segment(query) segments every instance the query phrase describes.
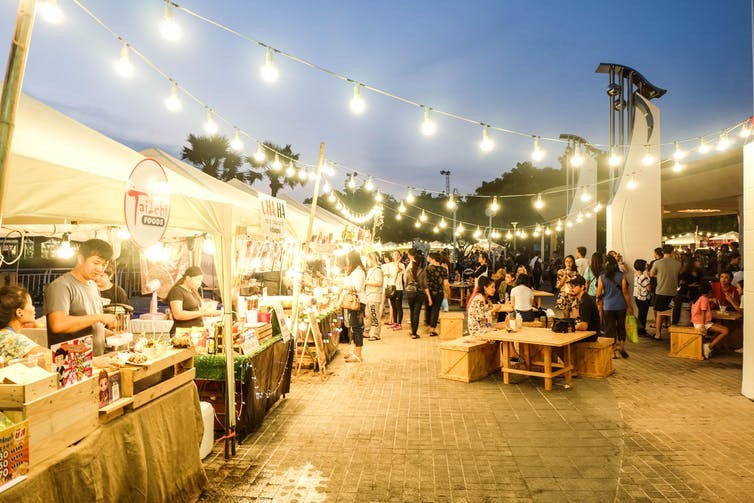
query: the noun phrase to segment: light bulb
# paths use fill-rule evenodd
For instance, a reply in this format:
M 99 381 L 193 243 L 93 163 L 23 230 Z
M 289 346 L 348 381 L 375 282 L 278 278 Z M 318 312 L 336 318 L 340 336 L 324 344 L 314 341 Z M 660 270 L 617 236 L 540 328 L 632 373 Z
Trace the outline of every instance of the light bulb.
M 39 13 L 45 21 L 54 24 L 60 23 L 62 21 L 63 17 L 62 11 L 58 5 L 57 0 L 46 0 L 43 4 L 39 5 Z
M 491 234 L 492 239 L 498 239 L 500 238 L 500 234 L 497 230 L 493 230 Z
M 366 108 L 366 104 L 365 100 L 361 96 L 361 91 L 360 93 L 361 84 L 355 82 L 353 90 L 353 96 L 350 101 L 349 105 L 351 112 L 357 115 L 363 113 Z
M 577 216 L 576 222 L 579 223 L 581 223 L 583 220 L 583 216 L 582 212 L 579 212 Z
M 413 193 L 411 188 L 409 188 L 408 192 L 405 199 L 409 204 L 413 204 L 415 201 L 415 197 Z
M 421 224 L 417 219 L 414 224 L 415 228 L 420 228 Z
M 406 208 L 403 202 L 401 202 L 399 206 L 398 210 L 400 213 L 404 213 L 406 210 Z
M 438 232 L 439 234 L 439 230 L 438 226 L 434 226 L 433 229 L 433 233 L 437 234 Z
M 243 148 L 244 144 L 240 137 L 240 131 L 236 128 L 235 133 L 233 138 L 230 142 L 230 148 L 236 152 L 240 152 Z
M 492 203 L 491 203 L 489 208 L 492 213 L 496 213 L 500 208 L 500 206 L 498 202 L 496 197 L 493 197 Z
M 127 240 L 131 238 L 131 235 L 127 228 L 123 227 L 122 227 L 117 231 L 117 235 L 119 239 L 123 241 Z
M 534 144 L 533 149 L 531 155 L 531 159 L 536 162 L 542 161 L 545 156 L 545 151 L 540 148 L 539 141 L 539 137 L 535 135 L 534 140 Z
M 454 199 L 452 193 L 449 197 L 447 202 L 446 203 L 446 207 L 451 210 L 452 210 L 456 208 L 456 203 Z
M 443 217 L 439 223 L 440 224 L 438 224 L 441 229 L 445 229 L 447 227 L 447 223 Z
M 473 235 L 474 238 L 478 238 L 480 237 L 482 233 L 480 227 L 478 226 L 474 232 Z
M 323 183 L 322 192 L 324 193 L 333 191 L 331 186 L 327 180 L 325 180 L 325 182 Z
M 507 241 L 513 239 L 513 233 L 512 235 L 511 231 L 508 231 L 505 236 Z
M 69 234 L 65 234 L 59 248 L 57 249 L 56 254 L 59 258 L 65 259 L 69 259 L 74 256 L 74 251 L 71 246 Z
M 494 142 L 489 135 L 489 125 L 482 125 L 482 139 L 479 145 L 481 150 L 486 153 L 491 151 L 494 147 Z
M 339 200 L 336 205 L 336 208 L 339 210 L 343 209 L 343 206 L 341 202 Z
M 570 221 L 566 221 L 566 227 L 569 228 L 573 227 L 573 223 Z
M 646 166 L 648 166 L 654 163 L 655 159 L 653 155 L 651 154 L 649 145 L 645 145 L 645 153 L 642 159 L 642 163 Z
M 613 167 L 619 166 L 623 159 L 621 155 L 617 153 L 617 152 L 614 147 L 611 147 L 610 151 L 610 155 L 608 161 L 609 165 Z
M 207 119 L 203 126 L 206 133 L 210 135 L 215 135 L 218 131 L 219 127 L 213 118 L 213 113 L 211 109 L 207 109 Z
M 594 207 L 593 211 L 596 213 L 602 210 L 602 206 L 600 202 L 597 202 L 597 203 Z
M 673 158 L 677 161 L 679 161 L 686 157 L 687 153 L 681 149 L 679 142 L 675 142 L 675 150 L 673 156 Z
M 364 188 L 367 192 L 371 192 L 375 187 L 371 176 L 370 176 L 364 186 Z
M 742 126 L 739 132 L 739 137 L 746 139 L 747 138 L 751 135 L 751 130 L 749 126 L 749 121 L 747 120 Z
M 376 191 L 378 192 L 375 195 L 375 202 L 380 203 L 383 201 L 383 197 L 380 191 Z
M 630 176 L 627 182 L 627 189 L 632 190 L 636 189 L 637 185 L 638 187 L 638 182 L 635 180 L 633 176 Z
M 547 227 L 544 232 L 546 236 L 547 236 L 551 235 L 552 231 L 551 231 L 550 227 Z
M 336 201 L 336 197 L 334 191 L 331 191 L 328 197 L 328 201 L 332 203 L 333 203 Z
M 675 173 L 678 173 L 682 171 L 683 169 L 683 165 L 678 161 L 676 161 L 673 166 L 673 168 L 672 168 Z
M 422 222 L 426 222 L 428 218 L 424 210 L 423 209 L 420 215 L 419 220 Z
M 716 149 L 719 151 L 724 151 L 729 147 L 731 142 L 729 140 L 727 132 L 722 132 L 720 135 L 718 143 Z
M 705 141 L 703 137 L 700 137 L 700 143 L 698 148 L 698 152 L 701 154 L 705 154 L 709 152 L 710 148 L 708 144 Z
M 273 54 L 273 49 L 268 47 L 266 53 L 265 60 L 265 64 L 261 68 L 261 75 L 264 81 L 269 83 L 273 83 L 277 81 L 279 77 L 279 72 L 277 68 L 274 63 Z
M 130 52 L 128 46 L 128 44 L 124 42 L 121 48 L 120 55 L 119 59 L 113 62 L 113 66 L 115 70 L 118 75 L 124 78 L 128 78 L 132 77 L 134 72 L 134 68 L 130 60 Z
M 579 143 L 576 143 L 574 147 L 574 151 L 570 159 L 571 165 L 575 167 L 579 167 L 583 165 L 584 161 L 584 157 L 581 152 L 581 147 Z
M 585 213 L 585 217 L 588 219 L 592 217 L 593 216 L 592 212 L 588 211 Z
M 395 219 L 398 220 L 402 220 L 402 215 L 399 213 L 398 212 L 395 216 Z
M 181 36 L 181 30 L 174 18 L 173 6 L 170 0 L 166 0 L 163 20 L 160 26 L 160 31 L 162 35 L 166 40 L 173 41 L 178 40 Z
M 534 204 L 534 207 L 537 209 L 542 209 L 544 206 L 544 202 L 543 202 L 541 193 L 537 195 L 537 198 Z
M 591 196 L 586 187 L 585 186 L 580 197 L 580 200 L 583 202 L 588 202 L 590 199 L 591 201 Z
M 171 87 L 169 96 L 165 98 L 164 103 L 167 109 L 172 112 L 176 112 L 182 110 L 182 103 L 178 95 L 178 85 L 174 82 Z
M 256 152 L 254 153 L 253 157 L 256 162 L 261 164 L 265 161 L 266 157 L 265 153 L 264 148 L 261 143 L 258 143 Z
M 356 187 L 355 176 L 353 175 L 351 175 L 347 183 L 347 187 L 350 189 L 354 189 Z
M 289 162 L 285 173 L 287 178 L 292 178 L 296 176 L 296 171 L 292 160 L 289 160 Z
M 206 237 L 203 242 L 203 250 L 205 254 L 210 255 L 214 255 L 216 251 L 215 245 L 213 239 Z
M 275 153 L 275 156 L 273 161 L 271 167 L 273 171 L 278 171 L 282 168 L 282 164 L 279 158 L 279 157 L 278 153 Z
M 431 136 L 435 134 L 436 130 L 436 124 L 431 120 L 430 115 L 430 109 L 424 106 L 424 119 L 421 126 L 421 132 L 426 136 Z
M 299 180 L 304 181 L 308 180 L 309 179 L 309 175 L 306 169 L 305 168 L 301 168 L 298 172 L 298 176 Z

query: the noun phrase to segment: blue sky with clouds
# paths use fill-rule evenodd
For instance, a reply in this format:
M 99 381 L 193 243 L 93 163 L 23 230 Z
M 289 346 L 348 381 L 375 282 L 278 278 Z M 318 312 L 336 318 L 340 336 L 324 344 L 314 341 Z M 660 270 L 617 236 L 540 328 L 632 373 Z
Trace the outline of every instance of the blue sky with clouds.
M 595 143 L 608 142 L 606 76 L 593 73 L 600 61 L 631 65 L 669 93 L 660 100 L 663 142 L 713 133 L 752 115 L 751 3 L 744 0 L 707 1 L 695 0 L 632 1 L 582 0 L 573 2 L 520 0 L 478 1 L 306 1 L 278 0 L 274 2 L 186 0 L 180 4 L 280 49 L 363 82 L 428 105 L 505 128 L 556 138 L 562 132 L 580 135 Z M 280 144 L 291 143 L 304 159 L 314 163 L 321 140 L 326 143 L 327 157 L 358 171 L 384 179 L 382 189 L 400 197 L 408 185 L 442 192 L 445 182 L 439 170 L 452 170 L 452 185 L 465 194 L 529 157 L 531 140 L 495 132 L 496 149 L 487 155 L 479 152 L 480 127 L 437 116 L 438 133 L 429 139 L 420 135 L 421 110 L 366 91 L 367 111 L 357 118 L 347 109 L 352 89 L 347 83 L 278 56 L 280 80 L 272 86 L 258 78 L 265 51 L 184 14 L 175 12 L 184 34 L 180 42 L 166 42 L 158 32 L 164 4 L 158 0 L 80 0 L 178 82 L 250 134 Z M 138 61 L 134 78 L 123 81 L 111 70 L 121 45 L 69 0 L 59 0 L 66 21 L 52 26 L 37 18 L 23 90 L 98 130 L 136 148 L 155 145 L 177 154 L 189 133 L 201 133 L 205 111 L 184 98 L 184 109 L 178 114 L 167 113 L 162 103 L 170 88 L 167 81 Z M 0 40 L 9 46 L 17 1 L 0 0 Z M 549 155 L 544 164 L 555 165 L 562 146 L 544 143 Z

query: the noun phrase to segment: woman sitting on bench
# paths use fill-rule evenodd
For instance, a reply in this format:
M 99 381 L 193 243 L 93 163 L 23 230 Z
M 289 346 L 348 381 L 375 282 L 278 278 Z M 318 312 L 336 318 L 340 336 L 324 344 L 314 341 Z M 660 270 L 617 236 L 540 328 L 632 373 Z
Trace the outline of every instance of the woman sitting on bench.
M 528 322 L 534 321 L 540 312 L 534 306 L 534 296 L 529 284 L 529 275 L 522 273 L 517 276 L 516 285 L 511 291 L 511 301 L 515 313 L 520 314 L 523 321 Z
M 729 329 L 721 324 L 712 323 L 712 315 L 710 303 L 711 287 L 708 282 L 702 282 L 697 290 L 698 294 L 697 298 L 692 299 L 691 316 L 691 320 L 695 328 L 701 332 L 703 336 L 711 333 L 715 335 L 711 343 L 703 343 L 703 354 L 705 359 L 710 358 L 713 349 L 719 343 L 729 334 Z

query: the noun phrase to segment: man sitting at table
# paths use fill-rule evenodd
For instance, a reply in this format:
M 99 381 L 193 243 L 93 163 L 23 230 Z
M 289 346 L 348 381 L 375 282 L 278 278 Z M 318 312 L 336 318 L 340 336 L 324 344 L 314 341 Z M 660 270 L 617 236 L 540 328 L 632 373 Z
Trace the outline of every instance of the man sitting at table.
M 740 296 L 735 286 L 732 285 L 732 274 L 726 271 L 721 273 L 719 282 L 712 283 L 712 290 L 713 296 L 718 306 L 732 307 L 736 304 L 740 304 Z M 728 301 L 730 297 L 734 302 Z
M 589 296 L 586 292 L 586 280 L 581 276 L 577 276 L 569 281 L 572 293 L 578 300 L 578 309 L 579 315 L 575 327 L 576 331 L 592 331 L 597 332 L 593 336 L 583 339 L 583 342 L 597 341 L 600 327 L 600 317 L 597 305 L 593 297 Z

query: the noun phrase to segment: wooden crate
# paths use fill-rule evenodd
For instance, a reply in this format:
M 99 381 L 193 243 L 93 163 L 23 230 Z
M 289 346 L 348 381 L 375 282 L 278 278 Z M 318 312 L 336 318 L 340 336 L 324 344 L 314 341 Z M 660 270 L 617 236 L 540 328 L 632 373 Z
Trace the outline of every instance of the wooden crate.
M 439 313 L 439 338 L 442 340 L 454 340 L 463 335 L 463 327 L 465 312 L 461 311 L 443 311 Z
M 702 334 L 693 326 L 689 326 L 671 325 L 670 330 L 670 349 L 669 356 L 673 357 L 700 360 L 704 359 L 702 350 L 703 342 Z
M 154 360 L 151 364 L 144 366 L 136 366 L 128 365 L 120 370 L 121 376 L 121 397 L 132 397 L 133 401 L 128 404 L 128 408 L 138 408 L 150 402 L 191 381 L 195 378 L 195 371 L 193 358 L 196 353 L 192 347 L 185 349 L 170 349 L 167 354 Z
M 455 340 L 440 343 L 441 361 L 441 370 L 440 377 L 465 382 L 470 382 L 484 378 L 500 368 L 500 357 L 497 343 L 480 340 L 469 337 L 462 337 Z
M 98 407 L 97 380 L 92 377 L 78 383 L 68 386 L 24 404 L 16 410 L 6 410 L 2 411 L 12 420 L 17 422 L 25 419 L 29 421 L 30 447 L 30 465 L 33 467 L 87 436 L 98 427 Z
M 598 378 L 604 378 L 614 373 L 612 366 L 613 344 L 613 339 L 600 337 L 597 341 L 577 343 L 573 345 L 573 357 L 574 367 L 580 376 Z
M 17 409 L 22 408 L 25 403 L 31 402 L 43 396 L 57 391 L 58 387 L 58 374 L 52 374 L 42 379 L 24 385 L 10 384 L 0 384 L 0 410 L 8 408 L 13 409 Z

